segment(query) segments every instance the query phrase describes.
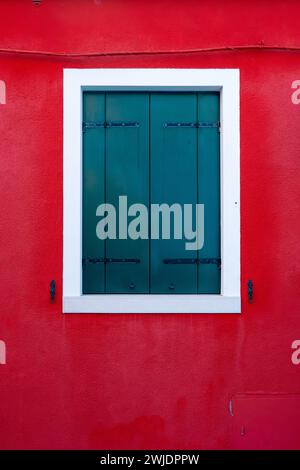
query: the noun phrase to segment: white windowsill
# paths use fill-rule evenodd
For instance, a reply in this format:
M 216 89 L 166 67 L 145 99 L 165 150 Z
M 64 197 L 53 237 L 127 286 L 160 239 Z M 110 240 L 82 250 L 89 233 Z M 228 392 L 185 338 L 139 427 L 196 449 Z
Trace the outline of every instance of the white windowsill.
M 108 294 L 100 295 L 85 295 L 70 297 L 64 297 L 63 309 L 65 313 L 158 313 L 222 313 L 240 313 L 241 309 L 240 298 L 220 295 L 153 295 L 133 294 L 129 295 L 117 294 Z

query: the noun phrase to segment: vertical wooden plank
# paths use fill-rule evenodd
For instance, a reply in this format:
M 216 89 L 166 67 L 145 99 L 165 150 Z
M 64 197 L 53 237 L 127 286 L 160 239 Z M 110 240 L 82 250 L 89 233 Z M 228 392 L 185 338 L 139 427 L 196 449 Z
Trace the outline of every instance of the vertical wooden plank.
M 108 127 L 106 137 L 106 200 L 118 209 L 119 205 L 119 196 L 127 196 L 128 207 L 136 203 L 143 203 L 148 209 L 149 196 L 149 93 L 134 93 L 107 93 L 106 104 L 106 121 L 111 122 L 137 122 L 139 127 Z M 129 238 L 119 239 L 119 223 L 117 223 L 117 240 L 106 239 L 106 257 L 114 259 L 139 259 L 139 263 L 122 262 L 106 264 L 106 293 L 149 293 L 149 239 L 141 239 L 133 240 Z M 135 217 L 128 217 L 129 222 Z
M 171 205 L 175 203 L 182 204 L 193 204 L 194 210 L 197 200 L 197 129 L 193 127 L 165 127 L 165 123 L 172 122 L 188 122 L 195 123 L 197 119 L 197 95 L 193 93 L 152 93 L 151 99 L 151 203 L 158 204 L 165 203 Z M 151 240 L 151 293 L 181 294 L 186 293 L 197 293 L 197 264 L 165 264 L 164 260 L 168 259 L 189 258 L 197 258 L 197 252 L 185 250 L 185 239 L 173 239 L 173 222 L 171 228 L 171 239 L 161 239 L 162 231 L 158 240 Z
M 199 203 L 204 204 L 204 246 L 199 252 L 199 258 L 220 258 L 220 133 L 218 128 L 208 128 L 199 128 L 198 133 L 198 191 Z M 215 294 L 220 293 L 220 268 L 214 264 L 199 264 L 198 269 L 198 294 Z M 216 122 L 220 120 L 220 112 L 219 93 L 198 93 L 198 120 L 204 122 Z
M 104 192 L 105 184 L 105 174 L 104 170 L 105 162 L 105 127 L 89 128 L 83 132 L 83 258 L 100 258 L 104 257 L 104 242 L 99 239 L 96 234 L 96 227 L 97 223 L 96 210 L 99 204 L 105 202 L 105 196 Z M 83 94 L 83 122 L 105 122 L 105 93 L 87 92 Z M 94 264 L 86 261 L 83 265 L 83 294 L 95 294 L 104 292 L 104 263 Z

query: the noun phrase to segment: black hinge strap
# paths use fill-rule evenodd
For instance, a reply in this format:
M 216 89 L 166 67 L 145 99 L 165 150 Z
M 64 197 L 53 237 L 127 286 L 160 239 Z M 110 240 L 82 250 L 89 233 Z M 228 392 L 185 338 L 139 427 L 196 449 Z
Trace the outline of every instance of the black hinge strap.
M 121 122 L 107 122 L 105 123 L 107 128 L 114 127 L 120 128 L 125 127 L 138 127 L 140 126 L 139 122 L 133 121 L 127 121 L 129 122 L 123 121 L 119 121 Z
M 219 121 L 213 122 L 206 122 L 200 121 L 202 122 L 167 122 L 163 124 L 163 127 L 168 128 L 179 128 L 177 127 L 184 128 L 220 128 L 220 123 Z
M 126 128 L 130 127 L 134 127 L 136 128 L 140 126 L 139 122 L 133 121 L 127 121 L 129 122 L 124 121 L 120 121 L 116 122 L 112 121 L 104 122 L 89 121 L 85 121 L 84 123 L 83 121 L 83 130 L 84 132 L 90 129 L 105 128 L 122 128 L 126 127 Z
M 105 123 L 103 122 L 83 122 L 83 130 L 84 132 L 90 129 L 103 128 L 105 127 Z
M 97 257 L 93 258 L 84 258 L 83 257 L 82 262 L 85 266 L 86 263 L 94 264 L 105 263 L 140 263 L 140 259 L 136 258 L 104 258 L 106 257 L 100 258 L 95 258 Z
M 221 265 L 221 258 L 173 258 L 171 259 L 164 259 L 163 262 L 165 264 L 214 264 L 218 266 L 219 268 Z

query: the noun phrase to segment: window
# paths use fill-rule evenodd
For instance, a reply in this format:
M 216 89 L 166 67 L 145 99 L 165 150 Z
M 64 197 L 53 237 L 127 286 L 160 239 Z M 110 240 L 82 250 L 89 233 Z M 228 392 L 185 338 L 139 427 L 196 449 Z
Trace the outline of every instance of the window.
M 64 312 L 126 313 L 130 312 L 177 313 L 240 313 L 239 218 L 239 92 L 238 70 L 104 69 L 99 70 L 65 70 L 64 95 L 64 253 L 63 304 Z M 203 207 L 204 243 L 201 249 L 187 250 L 186 217 L 197 205 Z M 152 232 L 156 221 L 159 225 L 154 237 Z M 171 223 L 163 235 L 165 221 Z M 134 230 L 130 233 L 130 224 L 134 220 Z M 189 233 L 196 234 L 189 223 Z M 168 211 L 165 215 L 161 205 Z
M 83 99 L 83 294 L 119 293 L 175 294 L 220 293 L 220 213 L 219 92 L 190 93 L 186 92 L 151 92 L 84 92 Z M 197 202 L 204 205 L 205 244 L 201 250 L 187 251 L 182 224 L 183 208 L 190 204 L 193 210 Z M 127 220 L 120 240 L 119 218 L 127 219 L 128 207 L 141 202 L 147 208 L 146 237 L 139 226 L 140 238 L 131 240 L 128 236 Z M 113 229 L 108 239 L 99 239 L 96 232 L 97 218 L 97 207 L 105 202 L 113 205 Z M 156 204 L 160 209 L 158 239 L 149 237 L 157 220 L 152 221 L 150 207 Z M 177 239 L 170 237 L 174 231 L 175 216 L 178 224 Z M 168 233 L 162 234 L 163 222 L 170 225 Z M 124 200 L 126 207 L 120 207 Z

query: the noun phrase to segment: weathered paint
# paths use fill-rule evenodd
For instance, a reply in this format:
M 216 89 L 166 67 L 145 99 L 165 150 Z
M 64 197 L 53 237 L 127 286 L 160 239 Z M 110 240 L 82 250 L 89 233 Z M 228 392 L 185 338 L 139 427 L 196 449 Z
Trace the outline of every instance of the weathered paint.
M 229 412 L 229 400 L 237 395 L 258 392 L 262 394 L 296 394 L 300 392 L 300 367 L 291 362 L 291 345 L 300 335 L 300 309 L 299 186 L 300 106 L 293 104 L 291 83 L 300 79 L 300 53 L 246 50 L 208 53 L 101 57 L 71 60 L 0 54 L 0 77 L 7 85 L 7 103 L 0 107 L 1 203 L 0 335 L 9 350 L 9 361 L 0 368 L 0 448 L 235 448 L 242 445 L 233 436 L 234 417 Z M 241 183 L 242 315 L 63 315 L 61 308 L 62 255 L 62 67 L 232 67 L 241 69 Z M 46 1 L 34 8 L 30 2 L 12 1 L 0 2 L 1 48 L 74 52 L 97 51 L 154 51 L 256 44 L 300 46 L 299 20 L 300 4 L 292 1 L 281 3 L 220 1 L 118 1 Z M 268 447 L 286 446 L 285 431 L 269 427 L 275 438 L 267 441 Z M 53 277 L 57 283 L 56 302 L 50 303 L 49 282 Z M 253 305 L 247 302 L 247 279 L 254 281 Z M 281 424 L 289 407 L 278 405 L 274 409 Z M 297 430 L 297 416 L 291 413 L 287 424 Z M 253 446 L 264 436 L 262 428 L 257 426 Z M 252 414 L 261 408 L 252 405 Z

